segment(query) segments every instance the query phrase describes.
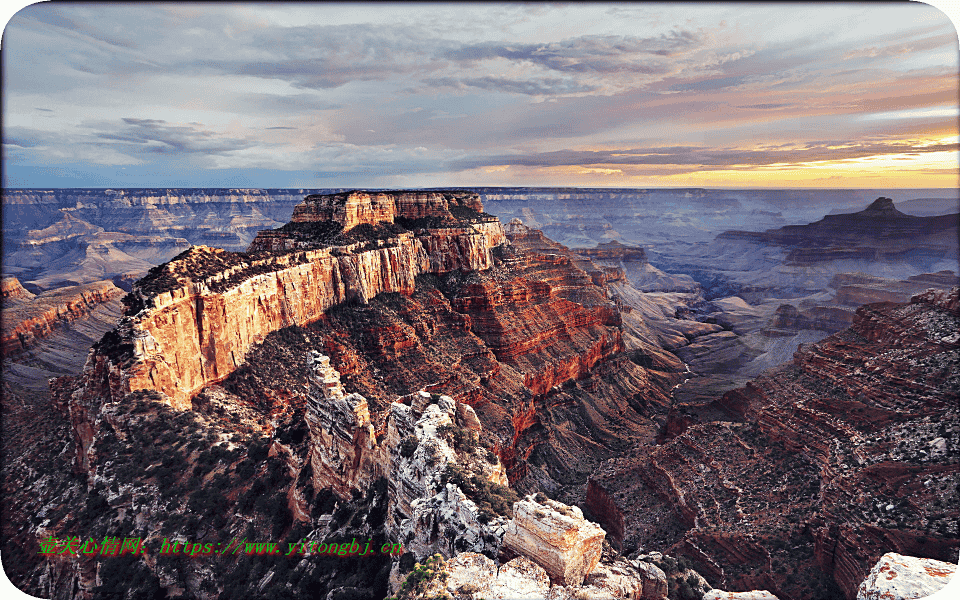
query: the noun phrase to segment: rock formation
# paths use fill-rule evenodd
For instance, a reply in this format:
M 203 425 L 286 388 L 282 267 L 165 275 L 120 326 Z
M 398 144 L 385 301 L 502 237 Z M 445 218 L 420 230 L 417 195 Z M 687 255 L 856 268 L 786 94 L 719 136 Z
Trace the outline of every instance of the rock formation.
M 703 600 L 779 600 L 776 596 L 765 590 L 757 590 L 742 592 L 728 592 L 720 590 L 712 590 L 703 595 Z
M 930 217 L 917 217 L 899 212 L 890 198 L 880 197 L 861 212 L 826 216 L 821 220 L 807 225 L 788 226 L 760 233 L 730 231 L 720 235 L 718 239 L 750 238 L 783 246 L 789 250 L 786 260 L 787 265 L 799 265 L 845 259 L 877 259 L 885 256 L 894 257 L 910 252 L 914 256 L 927 255 L 936 260 L 955 258 L 958 221 L 958 214 Z
M 692 425 L 670 442 L 609 461 L 592 477 L 586 505 L 610 532 L 624 532 L 622 540 L 611 533 L 612 542 L 628 549 L 640 546 L 671 548 L 695 562 L 712 583 L 728 589 L 767 589 L 781 597 L 809 593 L 811 587 L 828 594 L 831 582 L 817 582 L 819 569 L 829 575 L 847 598 L 852 598 L 871 565 L 888 550 L 952 561 L 958 548 L 955 500 L 960 467 L 953 452 L 960 426 L 955 400 L 960 387 L 956 367 L 960 362 L 960 317 L 957 288 L 951 292 L 935 291 L 915 296 L 908 305 L 874 304 L 858 309 L 852 328 L 798 350 L 792 363 L 726 395 L 718 403 L 732 421 Z M 798 576 L 783 578 L 785 564 Z
M 583 519 L 582 511 L 577 507 L 573 507 L 545 498 L 538 499 L 534 494 L 514 504 L 514 518 L 508 526 L 503 541 L 504 548 L 525 556 L 544 567 L 553 579 L 565 585 L 579 585 L 585 576 L 593 571 L 600 559 L 605 532 L 595 524 Z
M 457 269 L 466 271 L 490 268 L 495 226 L 481 231 L 466 227 L 454 234 L 444 230 L 419 236 L 408 232 L 353 244 L 260 257 L 197 246 L 155 269 L 139 283 L 127 300 L 128 317 L 120 327 L 127 344 L 131 345 L 132 363 L 115 374 L 121 394 L 140 389 L 154 389 L 166 395 L 174 406 L 184 407 L 199 389 L 224 378 L 242 363 L 250 347 L 272 331 L 294 324 L 307 324 L 320 318 L 326 309 L 351 299 L 363 303 L 383 292 L 412 293 L 415 278 L 422 273 L 442 273 Z
M 588 576 L 582 585 L 551 585 L 551 578 L 543 567 L 522 556 L 512 559 L 499 567 L 489 558 L 479 554 L 466 552 L 458 555 L 444 564 L 444 571 L 447 575 L 445 591 L 455 599 L 484 598 L 511 600 L 521 599 L 532 600 L 574 600 L 586 598 L 593 600 L 665 600 L 667 596 L 667 584 L 665 574 L 655 566 L 643 562 L 618 560 L 610 563 L 601 563 Z
M 84 285 L 66 287 L 48 291 L 35 295 L 25 290 L 16 278 L 4 278 L 3 286 L 2 342 L 0 346 L 3 356 L 21 352 L 31 346 L 39 339 L 49 336 L 54 330 L 88 314 L 91 310 L 100 305 L 119 298 L 124 293 L 109 281 L 101 281 Z
M 956 573 L 957 565 L 936 560 L 912 557 L 891 552 L 883 555 L 873 568 L 857 590 L 856 600 L 903 600 L 924 598 L 933 595 L 949 583 Z

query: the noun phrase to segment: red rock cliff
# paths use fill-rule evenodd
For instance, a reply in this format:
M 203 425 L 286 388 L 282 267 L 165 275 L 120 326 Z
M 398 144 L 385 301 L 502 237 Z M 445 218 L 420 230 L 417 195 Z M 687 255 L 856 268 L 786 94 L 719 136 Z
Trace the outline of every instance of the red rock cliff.
M 492 248 L 504 240 L 500 222 L 481 219 L 474 228 L 468 220 L 460 226 L 414 232 L 394 230 L 356 233 L 351 244 L 289 252 L 244 254 L 197 246 L 150 272 L 126 299 L 129 314 L 114 346 L 129 348 L 122 365 L 108 359 L 118 391 L 126 393 L 140 389 L 153 389 L 165 394 L 172 406 L 188 408 L 191 396 L 206 385 L 223 379 L 243 362 L 249 349 L 271 332 L 290 325 L 303 325 L 319 319 L 326 309 L 346 301 L 365 303 L 378 294 L 389 292 L 411 293 L 420 274 L 489 269 Z M 449 194 L 394 194 L 383 195 L 347 194 L 321 198 L 321 205 L 329 208 L 341 202 L 344 214 L 355 214 L 356 198 L 368 199 L 366 206 L 384 206 L 388 197 L 394 208 L 373 213 L 391 220 L 397 215 L 442 214 L 447 221 L 460 222 L 449 212 Z M 465 207 L 471 217 L 479 214 L 480 202 L 470 195 L 456 206 Z M 301 206 L 316 207 L 315 197 L 309 197 Z
M 1 350 L 3 356 L 21 351 L 29 347 L 36 339 L 48 336 L 53 330 L 85 315 L 96 306 L 119 298 L 124 292 L 108 281 L 101 281 L 89 284 L 65 287 L 46 291 L 36 296 L 26 291 L 15 278 L 3 279 L 3 317 Z

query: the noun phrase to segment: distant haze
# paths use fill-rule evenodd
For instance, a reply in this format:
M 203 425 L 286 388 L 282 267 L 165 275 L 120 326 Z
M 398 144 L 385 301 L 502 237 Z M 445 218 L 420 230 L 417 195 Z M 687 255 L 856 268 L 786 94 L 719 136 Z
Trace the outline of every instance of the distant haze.
M 955 27 L 937 8 L 913 2 L 821 4 L 421 4 L 37 3 L 24 8 L 9 21 L 3 35 L 3 187 L 235 187 L 286 188 L 499 186 L 815 188 L 958 188 L 958 45 Z

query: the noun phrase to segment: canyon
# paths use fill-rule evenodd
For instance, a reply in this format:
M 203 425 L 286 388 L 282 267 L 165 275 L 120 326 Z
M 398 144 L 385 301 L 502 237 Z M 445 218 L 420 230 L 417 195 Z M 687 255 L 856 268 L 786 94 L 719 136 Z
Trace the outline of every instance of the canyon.
M 656 255 L 645 245 L 609 238 L 588 248 L 558 243 L 518 218 L 502 225 L 483 191 L 349 191 L 301 195 L 288 223 L 252 235 L 246 252 L 194 245 L 124 286 L 119 323 L 96 342 L 80 374 L 52 382 L 53 404 L 16 407 L 3 432 L 24 448 L 57 456 L 41 470 L 20 466 L 4 479 L 18 510 L 41 518 L 5 525 L 5 540 L 84 532 L 143 535 L 150 543 L 177 535 L 223 543 L 242 537 L 285 540 L 361 536 L 404 545 L 404 557 L 377 556 L 363 566 L 335 559 L 235 560 L 224 567 L 151 557 L 130 564 L 136 589 L 210 598 L 249 595 L 304 597 L 308 588 L 341 597 L 380 598 L 394 592 L 433 553 L 480 568 L 499 556 L 544 586 L 597 597 L 673 598 L 710 589 L 770 590 L 782 599 L 852 597 L 880 554 L 890 550 L 956 562 L 957 413 L 957 302 L 954 271 L 883 275 L 832 273 L 829 284 L 836 294 L 724 296 L 707 299 L 699 277 L 654 266 Z M 29 542 L 18 575 L 27 588 L 59 597 L 97 597 L 123 585 L 116 561 L 40 559 Z M 49 435 L 28 441 L 30 411 L 47 415 Z M 29 300 L 30 291 L 5 280 L 4 295 Z M 44 334 L 52 341 L 70 324 Z M 493 580 L 460 582 L 497 587 Z

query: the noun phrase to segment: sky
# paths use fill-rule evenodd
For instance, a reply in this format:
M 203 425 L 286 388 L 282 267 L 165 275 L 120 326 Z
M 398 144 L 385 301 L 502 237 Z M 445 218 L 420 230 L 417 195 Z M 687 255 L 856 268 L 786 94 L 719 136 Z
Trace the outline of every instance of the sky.
M 820 188 L 958 188 L 958 39 L 954 23 L 937 8 L 922 3 L 672 4 L 624 3 L 339 4 L 175 3 L 41 3 L 27 6 L 11 17 L 3 33 L 3 187 L 379 187 L 502 186 Z

